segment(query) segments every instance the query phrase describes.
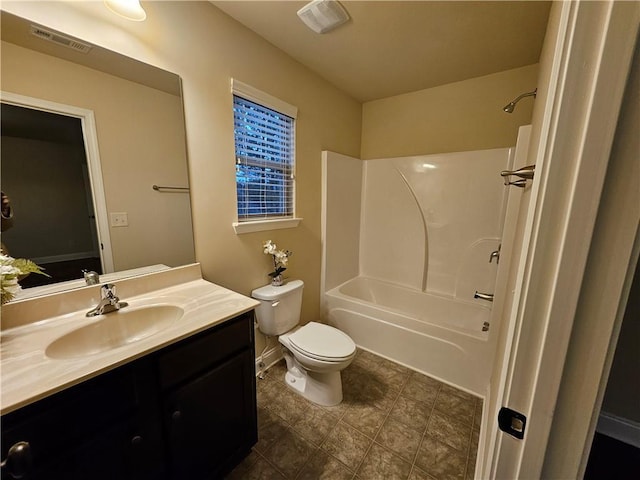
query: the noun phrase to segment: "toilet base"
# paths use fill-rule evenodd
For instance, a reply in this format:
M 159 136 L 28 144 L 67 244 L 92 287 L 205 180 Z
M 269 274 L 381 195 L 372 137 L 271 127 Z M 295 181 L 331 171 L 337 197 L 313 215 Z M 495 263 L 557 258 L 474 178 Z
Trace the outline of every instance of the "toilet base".
M 341 379 L 340 371 L 325 373 L 321 373 L 306 371 L 296 366 L 287 370 L 285 377 L 285 383 L 294 391 L 313 403 L 323 406 L 331 406 L 338 405 L 343 399 Z

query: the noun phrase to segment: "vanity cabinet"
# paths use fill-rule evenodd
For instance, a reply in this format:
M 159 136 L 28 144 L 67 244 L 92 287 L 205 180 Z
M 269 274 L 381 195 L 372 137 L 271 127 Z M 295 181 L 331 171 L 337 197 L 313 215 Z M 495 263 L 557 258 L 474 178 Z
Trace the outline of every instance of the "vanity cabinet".
M 14 478 L 37 479 L 206 479 L 220 478 L 240 461 L 257 441 L 257 430 L 253 335 L 253 313 L 249 312 L 70 388 L 3 416 L 2 421 L 2 460 L 12 457 L 2 469 L 2 480 Z M 9 469 L 28 469 L 28 476 L 11 476 Z
M 136 396 L 134 366 L 125 366 L 4 416 L 2 420 L 2 457 L 7 460 L 7 465 L 2 470 L 2 478 L 21 478 L 19 474 L 26 470 L 30 474 L 22 478 L 118 478 L 128 471 L 135 471 L 137 466 L 145 463 L 144 451 L 137 447 L 134 437 L 147 436 L 142 429 L 140 405 Z M 28 442 L 27 450 L 9 455 L 9 449 L 20 442 Z M 15 476 L 9 475 L 10 470 L 14 472 Z
M 250 338 L 253 346 L 253 323 L 250 316 L 249 321 L 235 322 L 227 325 L 214 335 L 204 335 L 193 341 L 175 348 L 161 356 L 158 361 L 160 382 L 163 393 L 163 414 L 169 454 L 169 471 L 171 479 L 204 478 L 217 478 L 241 459 L 257 441 L 257 429 L 255 383 L 255 356 L 252 348 L 237 348 Z

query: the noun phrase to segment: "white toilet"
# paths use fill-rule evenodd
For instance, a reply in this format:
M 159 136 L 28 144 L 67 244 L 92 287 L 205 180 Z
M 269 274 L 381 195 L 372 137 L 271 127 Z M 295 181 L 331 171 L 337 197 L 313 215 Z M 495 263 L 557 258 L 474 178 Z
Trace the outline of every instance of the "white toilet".
M 259 331 L 268 336 L 278 336 L 279 341 L 283 346 L 283 351 L 287 366 L 285 381 L 288 386 L 309 400 L 319 405 L 330 406 L 339 404 L 342 400 L 342 388 L 340 372 L 352 362 L 356 353 L 356 345 L 348 335 L 333 327 L 315 321 L 299 327 L 304 283 L 300 280 L 292 280 L 281 286 L 265 286 L 252 291 L 252 297 L 260 301 L 256 311 Z

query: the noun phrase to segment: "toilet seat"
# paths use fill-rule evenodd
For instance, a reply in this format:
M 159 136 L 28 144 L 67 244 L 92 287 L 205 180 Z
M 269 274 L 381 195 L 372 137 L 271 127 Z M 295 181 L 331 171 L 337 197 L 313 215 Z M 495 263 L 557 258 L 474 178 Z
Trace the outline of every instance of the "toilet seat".
M 356 346 L 352 339 L 345 333 L 331 326 L 315 322 L 310 322 L 288 336 L 289 342 L 292 348 L 302 355 L 318 360 L 328 362 L 341 362 L 353 356 L 356 350 Z

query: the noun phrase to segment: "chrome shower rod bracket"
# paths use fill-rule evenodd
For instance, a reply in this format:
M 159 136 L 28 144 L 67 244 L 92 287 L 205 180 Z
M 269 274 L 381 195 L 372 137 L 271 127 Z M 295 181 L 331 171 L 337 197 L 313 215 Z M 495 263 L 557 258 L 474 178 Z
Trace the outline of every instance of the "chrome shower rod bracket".
M 535 165 L 529 165 L 516 170 L 502 170 L 501 175 L 505 180 L 505 185 L 509 185 L 524 186 L 519 180 L 514 181 L 516 182 L 511 182 L 509 177 L 514 176 L 518 177 L 523 180 L 530 180 L 534 178 L 535 169 Z

